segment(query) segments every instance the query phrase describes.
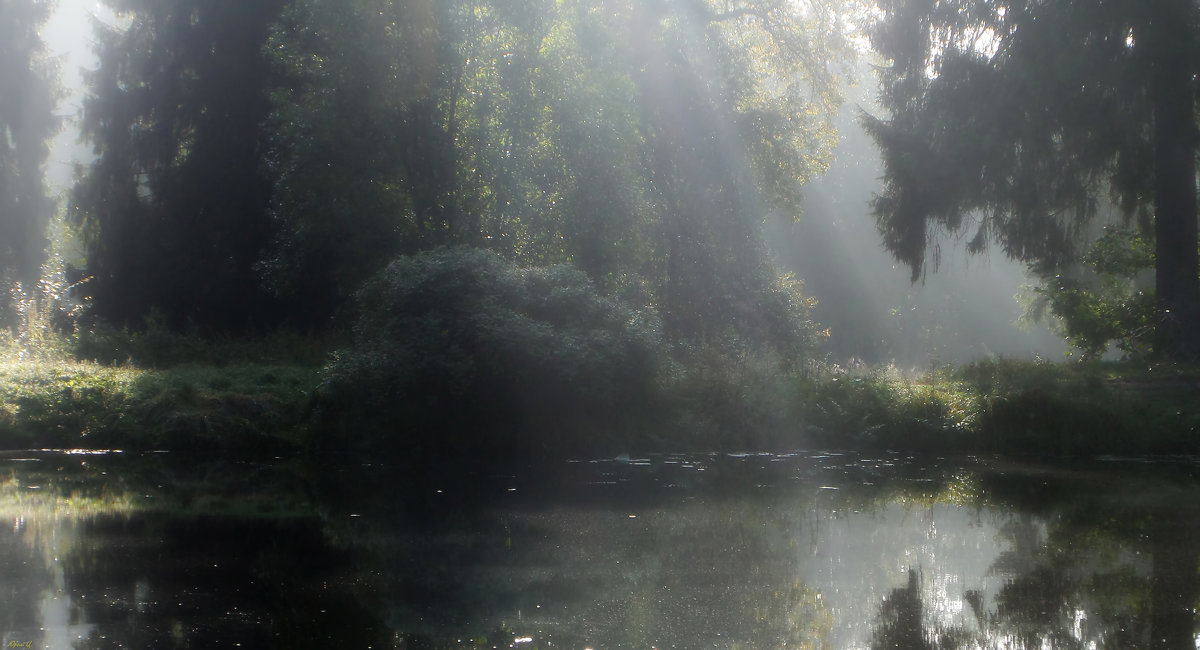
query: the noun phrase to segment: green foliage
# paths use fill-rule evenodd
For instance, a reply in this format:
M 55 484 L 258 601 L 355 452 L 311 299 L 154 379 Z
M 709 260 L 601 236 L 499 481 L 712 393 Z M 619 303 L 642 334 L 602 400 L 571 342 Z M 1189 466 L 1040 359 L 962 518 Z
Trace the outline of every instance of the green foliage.
M 728 340 L 725 347 L 711 345 L 682 351 L 682 361 L 671 365 L 672 372 L 666 386 L 666 401 L 671 419 L 655 433 L 655 444 L 683 450 L 704 450 L 743 451 L 787 448 L 795 443 L 799 429 L 797 414 L 797 380 L 803 370 L 780 363 L 778 355 L 755 350 Z
M 1047 309 L 1061 324 L 1067 339 L 1073 348 L 1085 358 L 1094 358 L 1103 354 L 1113 341 L 1126 356 L 1144 359 L 1150 352 L 1154 318 L 1154 291 L 1146 285 L 1145 277 L 1154 266 L 1154 256 L 1151 244 L 1134 232 L 1118 229 L 1108 229 L 1082 257 L 1079 271 L 1073 275 L 1065 272 L 1044 278 L 1036 290 L 1040 299 L 1029 305 L 1027 317 L 1037 319 Z
M 1200 57 L 1195 3 L 1190 0 L 1030 2 L 1017 5 L 989 0 L 886 0 L 873 42 L 889 64 L 881 70 L 883 108 L 891 114 L 886 119 L 866 118 L 866 125 L 883 150 L 886 186 L 873 205 L 885 246 L 919 278 L 929 260 L 937 265 L 939 235 L 971 229 L 968 250 L 977 253 L 995 241 L 1009 257 L 1034 264 L 1041 275 L 1075 262 L 1088 226 L 1107 199 L 1157 231 L 1155 352 L 1185 360 L 1200 355 L 1200 286 L 1198 282 L 1195 177 L 1197 103 L 1193 83 Z M 1126 308 L 1087 298 L 1074 283 L 1059 283 L 1048 288 L 1081 330 L 1077 341 L 1090 352 L 1114 334 L 1105 328 L 1132 328 Z
M 124 415 L 129 426 L 130 444 L 202 453 L 234 453 L 255 457 L 297 450 L 306 441 L 304 424 L 308 411 L 309 396 L 320 376 L 319 366 L 243 363 L 222 367 L 203 365 L 185 365 L 142 373 L 131 387 Z
M 358 295 L 359 313 L 353 346 L 339 352 L 315 398 L 327 447 L 383 450 L 399 458 L 434 462 L 450 458 L 499 460 L 626 450 L 653 422 L 665 349 L 654 312 L 634 310 L 600 294 L 583 273 L 567 265 L 520 269 L 483 249 L 449 248 L 397 260 L 367 283 Z
M 656 304 L 670 338 L 700 345 L 735 337 L 786 349 L 794 343 L 762 241 L 761 222 L 770 212 L 798 213 L 800 184 L 825 169 L 834 139 L 830 118 L 841 100 L 836 65 L 853 57 L 842 15 L 823 6 L 810 11 L 771 1 L 641 3 L 623 0 L 601 12 L 587 2 L 399 2 L 392 0 L 273 0 L 269 2 L 109 0 L 120 25 L 97 24 L 99 67 L 91 76 L 82 129 L 100 154 L 74 189 L 71 217 L 87 245 L 85 292 L 98 316 L 122 329 L 161 319 L 168 330 L 216 334 L 260 331 L 281 321 L 304 330 L 332 330 L 357 287 L 394 258 L 450 244 L 484 246 L 521 265 L 574 264 L 607 292 L 636 287 L 638 304 Z
M 717 448 L 734 451 L 776 449 L 789 446 L 801 435 L 806 390 L 813 378 L 817 351 L 828 332 L 820 330 L 810 317 L 815 300 L 803 294 L 803 284 L 790 273 L 780 276 L 770 292 L 758 297 L 762 306 L 761 313 L 771 316 L 741 331 L 756 331 L 756 336 L 742 336 L 739 330 L 730 327 L 722 338 L 699 343 L 685 340 L 674 345 L 670 378 L 666 384 L 668 400 L 672 407 L 672 425 L 659 433 L 665 438 L 673 438 L 684 448 Z
M 109 365 L 130 365 L 142 368 L 165 368 L 185 364 L 200 364 L 221 367 L 246 363 L 276 364 L 280 363 L 319 367 L 325 362 L 333 345 L 329 340 L 312 336 L 303 336 L 287 330 L 280 330 L 268 336 L 258 337 L 204 336 L 198 331 L 181 332 L 168 326 L 164 318 L 156 312 L 152 312 L 139 329 L 117 328 L 102 321 L 79 326 L 73 335 L 62 335 L 56 346 L 74 358 Z
M 798 420 L 803 423 L 803 438 L 823 445 L 861 449 L 937 449 L 944 452 L 960 452 L 972 447 L 973 412 L 969 398 L 954 385 L 940 377 L 940 370 L 922 378 L 905 378 L 893 367 L 874 370 L 848 370 L 834 367 L 819 376 L 798 393 Z
M 1083 363 L 1079 364 L 1020 363 L 1009 361 L 982 361 L 962 368 L 957 375 L 963 386 L 977 401 L 977 417 L 971 428 L 981 448 L 1004 452 L 1082 455 L 1105 453 L 1189 453 L 1196 449 L 1195 433 L 1200 429 L 1200 411 L 1196 410 L 1194 368 L 1166 368 L 1150 369 L 1134 364 Z
M 920 277 L 931 232 L 974 227 L 970 247 L 978 251 L 995 240 L 1014 258 L 1054 265 L 1070 258 L 1078 226 L 1094 215 L 1106 180 L 1130 210 L 1141 209 L 1147 187 L 1145 134 L 1151 111 L 1140 89 L 1146 80 L 1142 51 L 1125 45 L 1125 35 L 1136 26 L 1141 12 L 1129 2 L 1099 9 L 1098 3 L 1031 3 L 1010 10 L 988 0 L 958 0 L 941 5 L 913 0 L 891 0 L 882 4 L 884 14 L 872 42 L 891 65 L 881 70 L 883 107 L 892 114 L 888 120 L 867 118 L 867 127 L 883 149 L 887 186 L 874 205 L 885 244 Z
M 1148 242 L 1143 236 L 1129 230 L 1106 228 L 1104 233 L 1082 257 L 1082 261 L 1089 266 L 1098 274 L 1115 279 L 1122 278 L 1132 278 L 1140 273 L 1153 268 L 1155 260 L 1152 242 Z
M 278 453 L 301 444 L 308 397 L 319 377 L 319 366 L 245 364 L 222 367 L 193 365 L 157 370 L 43 359 L 34 361 L 0 363 L 0 439 L 8 448 L 39 447 L 149 449 L 162 448 L 208 453 L 236 452 L 246 456 Z
M 64 214 L 61 210 L 49 223 L 50 244 L 47 257 L 42 266 L 40 279 L 32 286 L 14 285 L 11 291 L 15 319 L 10 325 L 14 335 L 11 340 L 0 341 L 0 354 L 28 361 L 58 361 L 70 356 L 74 341 L 72 333 L 87 310 L 87 304 L 73 299 L 72 294 L 82 283 L 71 283 L 68 279 L 67 251 L 70 247 L 70 236 Z
M 772 357 L 749 355 L 732 365 L 718 351 L 709 347 L 707 359 L 692 354 L 687 364 L 668 362 L 652 316 L 616 305 L 594 291 L 577 271 L 567 268 L 518 269 L 498 261 L 493 254 L 441 250 L 404 263 L 427 282 L 379 276 L 362 304 L 396 304 L 400 292 L 408 311 L 362 318 L 362 338 L 326 368 L 310 363 L 188 364 L 148 369 L 43 358 L 0 362 L 0 441 L 11 448 L 169 449 L 242 458 L 296 453 L 307 448 L 317 460 L 341 453 L 362 452 L 387 462 L 386 473 L 417 485 L 435 476 L 444 484 L 478 471 L 502 472 L 506 462 L 536 466 L 565 456 L 604 457 L 630 451 L 775 451 L 813 445 L 824 448 L 1077 456 L 1100 454 L 1195 453 L 1200 414 L 1195 367 L 1145 367 L 1131 364 L 983 362 L 909 378 L 895 369 L 783 368 Z M 461 289 L 469 286 L 494 298 L 472 305 L 439 306 L 426 300 L 447 280 Z M 546 277 L 576 276 L 566 292 L 544 292 Z M 474 276 L 449 270 L 457 261 L 481 270 Z
M 34 446 L 83 446 L 90 442 L 83 439 L 95 430 L 111 428 L 119 419 L 125 396 L 136 374 L 116 369 L 69 364 L 9 363 L 3 365 L 0 398 L 2 412 L 0 430 L 7 444 L 23 447 Z
M 274 184 L 271 208 L 275 232 L 259 268 L 267 287 L 290 306 L 295 320 L 320 326 L 363 281 L 399 252 L 413 251 L 427 240 L 440 241 L 448 224 L 434 214 L 447 206 L 449 156 L 454 150 L 437 121 L 436 107 L 444 100 L 435 94 L 444 89 L 444 67 L 458 36 L 444 18 L 456 3 L 408 4 L 374 0 L 327 2 L 301 0 L 289 3 L 269 35 L 266 50 L 272 73 L 269 153 L 265 156 Z
M 921 377 L 906 377 L 894 369 L 856 370 L 829 368 L 801 384 L 785 403 L 796 424 L 792 439 L 833 448 L 910 450 L 943 453 L 999 453 L 1080 456 L 1104 454 L 1190 453 L 1196 449 L 1195 433 L 1200 430 L 1200 409 L 1196 408 L 1195 368 L 1147 370 L 1136 365 L 1104 363 L 1058 364 L 987 360 L 956 368 L 942 368 Z
M 394 257 L 449 243 L 485 246 L 520 264 L 547 265 L 570 261 L 606 289 L 638 285 L 659 308 L 669 336 L 713 342 L 735 329 L 742 338 L 761 336 L 763 297 L 771 293 L 775 275 L 762 250 L 761 221 L 773 209 L 796 214 L 800 183 L 824 169 L 834 137 L 828 120 L 840 100 L 833 64 L 851 56 L 836 12 L 802 13 L 784 4 L 747 0 L 731 3 L 619 2 L 602 12 L 587 3 L 440 2 L 431 4 L 362 0 L 339 3 L 298 0 L 287 8 L 268 45 L 275 72 L 269 161 L 275 178 L 274 217 L 278 230 L 261 266 L 273 291 L 320 321 L 328 317 L 364 280 Z

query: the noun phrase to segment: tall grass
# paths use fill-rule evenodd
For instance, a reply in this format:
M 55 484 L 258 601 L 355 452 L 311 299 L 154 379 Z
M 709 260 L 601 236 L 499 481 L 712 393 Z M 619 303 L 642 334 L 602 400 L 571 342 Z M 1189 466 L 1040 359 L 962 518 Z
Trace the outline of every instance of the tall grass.
M 163 369 L 143 369 L 131 365 L 109 366 L 87 361 L 7 360 L 0 363 L 0 447 L 166 448 L 216 452 L 235 450 L 258 454 L 273 453 L 301 445 L 309 395 L 319 380 L 320 368 L 312 366 L 245 364 L 226 366 L 186 365 Z
M 1127 454 L 1200 452 L 1200 375 L 1194 367 L 1158 367 L 1120 363 L 1055 364 L 1002 361 L 982 361 L 964 367 L 957 373 L 977 401 L 978 420 L 975 431 L 988 448 L 1008 452 L 1034 452 L 1072 455 L 1110 453 Z
M 1057 364 L 996 359 L 981 361 L 960 367 L 936 367 L 919 374 L 904 373 L 893 367 L 848 369 L 826 364 L 801 374 L 758 368 L 750 372 L 710 372 L 698 388 L 685 382 L 679 386 L 694 407 L 693 417 L 702 417 L 711 440 L 751 448 L 818 447 L 869 450 L 905 450 L 952 454 L 986 453 L 1061 455 L 1200 453 L 1200 373 L 1193 368 L 1157 368 L 1115 363 Z

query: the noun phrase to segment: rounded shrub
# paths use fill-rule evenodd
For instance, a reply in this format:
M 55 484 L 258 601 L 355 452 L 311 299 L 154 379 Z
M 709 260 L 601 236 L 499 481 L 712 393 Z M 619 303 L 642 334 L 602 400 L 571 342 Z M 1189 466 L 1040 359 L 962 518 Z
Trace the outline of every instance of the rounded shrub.
M 654 312 L 634 309 L 600 293 L 582 272 L 569 265 L 518 269 L 490 251 L 471 248 L 449 248 L 398 259 L 367 282 L 357 295 L 358 316 L 352 345 L 336 354 L 315 397 L 318 425 L 326 450 L 341 449 L 386 453 L 419 463 L 450 458 L 496 460 L 608 453 L 623 449 L 656 412 L 660 363 L 667 353 Z

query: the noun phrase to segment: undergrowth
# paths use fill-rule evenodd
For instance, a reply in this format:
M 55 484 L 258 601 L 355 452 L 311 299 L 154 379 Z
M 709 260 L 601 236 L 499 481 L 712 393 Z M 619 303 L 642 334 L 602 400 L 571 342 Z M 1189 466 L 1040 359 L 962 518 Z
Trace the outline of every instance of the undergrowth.
M 303 443 L 309 396 L 320 379 L 320 364 L 252 362 L 190 363 L 159 367 L 144 367 L 129 363 L 116 365 L 73 359 L 63 354 L 33 353 L 16 345 L 0 351 L 0 448 L 79 448 L 170 449 L 209 453 L 236 452 L 247 455 L 275 454 L 299 448 Z
M 1200 453 L 1200 372 L 1195 368 L 1172 366 L 1157 367 L 1120 363 L 1057 364 L 986 359 L 957 368 L 943 368 L 917 377 L 905 377 L 893 369 L 848 373 L 827 373 L 800 396 L 807 429 L 821 444 L 851 448 L 913 450 L 947 453 L 986 453 L 1063 455 Z
M 893 367 L 848 369 L 828 364 L 788 364 L 749 347 L 718 351 L 701 349 L 635 370 L 624 356 L 591 341 L 627 340 L 634 352 L 656 353 L 668 348 L 660 341 L 623 332 L 624 315 L 606 333 L 597 317 L 580 326 L 546 317 L 549 325 L 520 321 L 541 356 L 529 357 L 528 345 L 504 347 L 483 337 L 476 350 L 489 350 L 490 365 L 468 355 L 471 385 L 450 402 L 448 413 L 467 413 L 475 430 L 484 431 L 493 413 L 516 435 L 531 421 L 540 445 L 561 450 L 645 451 L 762 450 L 809 448 L 1060 455 L 1200 453 L 1200 368 L 1095 362 L 1057 364 L 996 359 L 908 374 Z M 258 340 L 210 340 L 169 331 L 152 323 L 139 333 L 95 328 L 72 338 L 47 334 L 46 328 L 0 342 L 0 448 L 168 449 L 198 453 L 260 456 L 354 446 L 354 436 L 393 436 L 399 423 L 423 422 L 427 441 L 448 434 L 426 410 L 435 395 L 419 392 L 423 375 L 396 377 L 397 367 L 385 365 L 368 374 L 346 362 L 327 363 L 328 342 L 285 334 Z M 336 395 L 338 405 L 375 404 L 370 427 L 342 425 L 339 436 L 318 438 L 331 410 L 332 386 L 347 388 Z M 584 360 L 572 367 L 601 370 L 608 383 L 597 386 L 587 371 L 572 375 L 554 365 L 572 354 Z M 491 319 L 483 331 L 507 335 L 503 320 Z M 524 398 L 518 410 L 500 408 L 512 394 Z M 523 372 L 521 383 L 504 382 L 513 367 Z M 464 439 L 458 453 L 478 453 Z M 557 398 L 538 398 L 550 386 Z M 443 330 L 418 330 L 433 338 Z

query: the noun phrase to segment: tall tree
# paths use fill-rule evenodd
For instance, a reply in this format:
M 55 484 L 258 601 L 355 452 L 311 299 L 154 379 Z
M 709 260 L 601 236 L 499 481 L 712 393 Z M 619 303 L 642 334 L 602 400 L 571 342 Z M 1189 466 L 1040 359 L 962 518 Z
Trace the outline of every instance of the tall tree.
M 824 120 L 831 119 L 838 100 L 821 67 L 812 67 L 810 59 L 818 48 L 809 38 L 820 31 L 802 22 L 796 8 L 773 2 L 745 2 L 731 5 L 691 2 L 636 4 L 627 20 L 632 76 L 640 95 L 640 127 L 643 132 L 648 196 L 660 207 L 657 222 L 660 298 L 665 323 L 681 336 L 705 341 L 733 335 L 780 340 L 785 321 L 765 297 L 774 272 L 763 251 L 761 220 L 772 208 L 798 214 L 799 189 L 805 179 L 823 171 L 832 130 Z
M 867 118 L 867 124 L 884 153 L 887 186 L 873 204 L 886 246 L 919 277 L 931 255 L 936 266 L 936 235 L 974 227 L 968 247 L 977 252 L 995 240 L 1009 256 L 1031 262 L 1045 272 L 1073 259 L 1079 234 L 1110 196 L 1132 218 L 1152 225 L 1156 235 L 1156 353 L 1165 358 L 1200 359 L 1200 271 L 1197 267 L 1196 136 L 1197 10 L 1194 0 L 881 0 L 882 17 L 872 42 L 889 63 L 882 71 L 882 102 L 889 119 Z
M 270 137 L 266 158 L 275 189 L 271 210 L 275 233 L 261 263 L 266 286 L 296 312 L 294 318 L 316 325 L 328 317 L 366 278 L 396 256 L 471 237 L 461 217 L 464 189 L 457 179 L 461 146 L 454 141 L 463 121 L 462 78 L 466 3 L 432 0 L 397 2 L 389 0 L 296 0 L 288 4 L 271 33 L 267 50 L 275 79 L 271 92 Z
M 598 12 L 593 3 L 548 1 L 296 0 L 272 38 L 271 53 L 284 78 L 277 91 L 271 163 L 276 175 L 275 214 L 279 236 L 265 261 L 275 288 L 287 296 L 317 292 L 319 305 L 332 306 L 393 255 L 453 241 L 486 246 L 522 263 L 574 262 L 607 287 L 637 288 L 663 310 L 669 329 L 683 337 L 718 338 L 729 329 L 766 331 L 773 274 L 762 249 L 760 222 L 773 207 L 795 214 L 800 182 L 823 169 L 833 140 L 829 120 L 838 101 L 836 80 L 826 63 L 850 51 L 822 0 L 805 1 L 806 12 L 778 0 L 613 2 Z
M 4 293 L 4 312 L 8 312 L 7 297 L 8 289 L 18 282 L 29 292 L 38 279 L 46 247 L 46 225 L 55 205 L 47 195 L 42 168 L 49 154 L 47 142 L 60 126 L 53 110 L 59 94 L 56 63 L 47 56 L 38 31 L 50 12 L 51 2 L 44 0 L 0 0 L 0 280 Z M 11 321 L 12 314 L 4 313 L 0 320 Z
M 173 326 L 193 325 L 206 330 L 238 330 L 262 324 L 268 315 L 254 266 L 271 233 L 267 210 L 271 187 L 260 166 L 266 136 L 262 126 L 270 108 L 266 89 L 268 69 L 262 51 L 270 23 L 278 16 L 281 0 L 107 0 L 128 28 L 97 23 L 100 66 L 90 77 L 90 95 L 85 101 L 82 128 L 99 157 L 74 191 L 74 216 L 88 240 L 88 270 L 93 278 L 87 286 L 98 314 L 119 323 L 137 323 L 156 310 Z

